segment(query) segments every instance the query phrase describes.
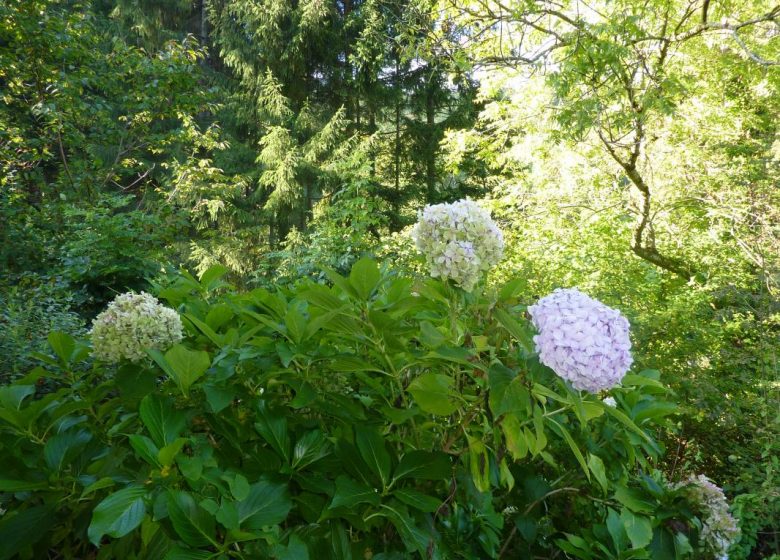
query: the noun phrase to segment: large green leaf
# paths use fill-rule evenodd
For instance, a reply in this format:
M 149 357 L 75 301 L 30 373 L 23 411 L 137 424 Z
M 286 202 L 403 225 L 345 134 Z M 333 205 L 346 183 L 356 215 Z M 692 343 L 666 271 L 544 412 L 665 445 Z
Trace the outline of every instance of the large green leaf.
M 650 520 L 646 517 L 635 514 L 625 507 L 621 512 L 620 516 L 627 535 L 634 549 L 642 549 L 647 546 L 651 542 L 653 535 L 652 526 Z
M 255 427 L 258 432 L 279 455 L 287 465 L 290 463 L 290 440 L 287 428 L 287 419 L 279 412 L 270 408 L 265 401 L 260 401 L 257 408 L 258 412 L 257 419 L 255 423 Z
M 76 344 L 72 336 L 66 333 L 57 331 L 52 331 L 48 336 L 48 342 L 60 360 L 61 364 L 68 365 L 74 352 Z
M 24 399 L 34 394 L 35 394 L 35 385 L 11 385 L 0 387 L 0 405 L 1 407 L 13 410 L 19 410 Z
M 210 365 L 211 361 L 208 352 L 197 350 L 191 350 L 178 343 L 165 353 L 165 360 L 170 367 L 170 371 L 175 381 L 179 386 L 183 393 L 187 394 L 192 384 L 206 372 Z
M 250 486 L 248 497 L 238 503 L 239 521 L 247 529 L 259 529 L 265 526 L 281 523 L 286 517 L 292 507 L 286 484 L 262 480 Z
M 377 507 L 381 498 L 377 490 L 359 482 L 355 481 L 349 477 L 341 474 L 336 480 L 336 491 L 330 504 L 328 509 L 332 509 L 340 507 L 351 508 L 361 503 L 367 503 Z
M 432 414 L 441 415 L 450 415 L 458 408 L 458 404 L 454 398 L 454 393 L 452 387 L 452 379 L 446 375 L 433 373 L 425 373 L 418 377 L 410 384 L 408 389 L 421 410 Z
M 176 532 L 186 544 L 197 547 L 215 545 L 215 520 L 213 516 L 197 504 L 190 494 L 179 490 L 169 490 L 167 497 L 167 506 L 170 519 Z
M 148 492 L 144 487 L 131 486 L 110 495 L 100 502 L 93 512 L 91 524 L 88 529 L 88 537 L 93 544 L 98 545 L 104 535 L 119 538 L 129 533 L 138 527 L 146 514 L 146 507 L 145 498 Z
M 579 448 L 569 432 L 563 425 L 554 420 L 550 419 L 549 421 L 555 426 L 566 442 L 580 465 L 588 480 L 590 480 L 590 471 L 586 462 Z
M 0 560 L 9 560 L 16 557 L 24 548 L 34 544 L 42 538 L 48 535 L 49 528 L 54 522 L 56 518 L 53 514 L 53 505 L 46 505 L 36 506 L 16 512 L 7 512 L 0 521 Z
M 533 338 L 530 329 L 526 326 L 515 320 L 513 316 L 503 309 L 497 308 L 492 311 L 499 322 L 515 339 L 521 346 L 525 352 L 529 354 L 533 352 L 534 348 Z
M 440 507 L 442 503 L 441 499 L 427 495 L 412 488 L 397 489 L 393 494 L 397 499 L 409 506 L 419 511 L 427 513 L 433 513 Z
M 379 282 L 381 277 L 377 263 L 373 259 L 367 258 L 362 258 L 353 265 L 349 278 L 350 283 L 354 288 L 357 293 L 363 300 L 367 300 Z
M 385 446 L 383 438 L 373 429 L 357 425 L 355 429 L 356 445 L 361 456 L 372 472 L 377 475 L 385 486 L 389 481 L 391 466 L 391 458 Z
M 492 413 L 497 418 L 506 413 L 514 413 L 521 417 L 530 413 L 531 407 L 530 392 L 525 386 L 522 378 L 516 375 L 514 371 L 499 363 L 493 363 L 488 372 L 488 380 L 490 389 L 489 402 Z
M 150 394 L 143 398 L 140 405 L 139 412 L 141 419 L 158 448 L 171 444 L 177 439 L 186 426 L 186 416 L 184 412 L 176 409 L 171 399 L 155 394 Z
M 450 458 L 447 454 L 440 452 L 432 452 L 421 450 L 414 450 L 403 455 L 396 468 L 393 477 L 394 480 L 401 480 L 406 478 L 410 478 L 420 480 L 442 480 L 450 478 L 452 474 L 452 467 Z
M 44 447 L 44 458 L 48 467 L 55 472 L 59 472 L 80 453 L 92 438 L 91 434 L 85 430 L 74 431 L 72 430 L 63 433 L 57 434 L 49 438 Z

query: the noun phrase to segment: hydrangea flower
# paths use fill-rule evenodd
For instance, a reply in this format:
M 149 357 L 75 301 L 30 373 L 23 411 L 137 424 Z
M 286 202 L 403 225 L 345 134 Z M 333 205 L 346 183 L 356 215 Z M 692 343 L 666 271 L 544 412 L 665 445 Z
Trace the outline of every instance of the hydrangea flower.
M 628 321 L 621 313 L 586 295 L 575 289 L 558 289 L 527 309 L 539 334 L 533 338 L 541 361 L 561 377 L 571 382 L 574 388 L 594 393 L 610 388 L 619 383 L 632 364 L 631 346 Z
M 91 332 L 94 356 L 103 361 L 116 363 L 123 359 L 138 361 L 146 357 L 146 349 L 166 350 L 183 339 L 182 322 L 177 312 L 160 304 L 158 300 L 151 295 L 143 292 L 139 294 L 129 292 L 118 296 L 94 319 Z
M 411 233 L 417 247 L 425 257 L 432 276 L 450 280 L 470 292 L 479 281 L 483 273 L 499 262 L 503 254 L 504 244 L 503 235 L 487 211 L 480 207 L 476 202 L 466 199 L 454 203 L 431 205 L 425 207 Z
M 691 477 L 673 486 L 673 489 L 685 488 L 685 495 L 702 513 L 702 528 L 700 536 L 706 549 L 713 553 L 718 560 L 728 560 L 728 549 L 739 539 L 741 532 L 736 521 L 730 512 L 727 500 L 722 490 L 704 475 Z

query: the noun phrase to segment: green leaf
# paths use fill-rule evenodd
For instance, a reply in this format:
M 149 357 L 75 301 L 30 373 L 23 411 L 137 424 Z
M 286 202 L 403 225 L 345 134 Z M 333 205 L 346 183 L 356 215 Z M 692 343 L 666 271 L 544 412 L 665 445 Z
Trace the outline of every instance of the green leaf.
M 265 526 L 278 524 L 285 520 L 293 505 L 285 484 L 277 483 L 261 480 L 251 486 L 247 497 L 238 503 L 238 508 L 240 523 L 250 529 L 259 529 Z
M 273 551 L 274 557 L 278 560 L 309 560 L 310 557 L 307 545 L 295 534 L 291 534 L 287 546 L 278 545 L 274 547 Z
M 157 376 L 154 371 L 150 371 L 133 364 L 124 364 L 117 372 L 114 377 L 114 381 L 123 398 L 135 401 L 140 399 L 154 391 L 156 387 L 156 380 Z
M 604 464 L 600 457 L 593 454 L 589 454 L 588 461 L 588 466 L 605 494 L 608 492 L 608 482 Z
M 421 410 L 433 414 L 446 416 L 451 414 L 458 408 L 458 404 L 454 400 L 454 394 L 452 388 L 453 380 L 449 377 L 443 374 L 425 373 L 413 380 L 408 389 Z
M 11 385 L 9 386 L 0 387 L 0 405 L 4 408 L 15 410 L 19 410 L 24 399 L 34 394 L 35 394 L 35 386 L 31 385 Z
M 174 462 L 176 457 L 184 446 L 189 440 L 185 438 L 178 438 L 173 442 L 160 449 L 158 453 L 158 458 L 163 467 L 171 466 Z
M 490 389 L 489 402 L 491 410 L 496 418 L 507 413 L 514 413 L 521 416 L 530 414 L 531 406 L 530 393 L 523 383 L 523 379 L 510 369 L 499 363 L 493 363 L 488 372 L 488 380 Z
M 430 496 L 411 488 L 397 489 L 393 494 L 393 495 L 402 502 L 415 509 L 427 513 L 433 513 L 441 506 L 442 502 L 440 499 Z
M 202 351 L 190 350 L 181 344 L 177 344 L 170 349 L 165 354 L 165 359 L 170 367 L 170 371 L 175 381 L 185 395 L 188 394 L 189 389 L 193 383 L 203 375 L 210 366 L 211 362 L 208 352 Z
M 104 477 L 94 482 L 85 488 L 84 489 L 81 495 L 82 499 L 92 494 L 97 491 L 102 489 L 111 487 L 115 485 L 116 483 L 112 478 L 108 477 Z
M 605 404 L 603 406 L 605 411 L 616 419 L 630 430 L 638 435 L 650 443 L 653 443 L 652 438 L 640 428 L 630 419 L 620 411 L 615 408 Z
M 215 332 L 209 325 L 191 314 L 188 313 L 184 316 L 209 339 L 212 343 L 218 347 L 224 346 L 224 337 Z
M 404 507 L 399 504 L 397 508 L 385 504 L 381 504 L 381 508 L 385 511 L 384 515 L 388 518 L 395 527 L 401 537 L 407 552 L 417 551 L 423 558 L 427 557 L 427 551 L 431 538 L 430 533 L 422 529 L 415 524 L 414 519 L 410 516 Z
M 486 492 L 490 490 L 490 458 L 487 448 L 482 441 L 467 435 L 469 447 L 469 467 L 472 479 L 477 490 L 481 492 Z
M 156 394 L 151 394 L 142 399 L 139 409 L 141 419 L 158 448 L 171 444 L 177 439 L 186 426 L 186 417 L 184 412 L 175 409 L 172 400 Z
M 428 321 L 422 321 L 420 324 L 420 332 L 419 339 L 422 344 L 429 348 L 434 349 L 442 345 L 445 341 L 446 337 Z
M 161 467 L 158 457 L 159 450 L 152 440 L 145 436 L 137 434 L 131 434 L 128 438 L 132 447 L 141 458 L 151 465 L 157 467 Z
M 410 478 L 418 480 L 442 480 L 449 479 L 452 475 L 452 466 L 450 458 L 446 453 L 440 452 L 432 452 L 421 450 L 415 450 L 405 454 L 399 462 L 394 474 L 394 480 L 401 480 L 406 478 Z
M 381 278 L 377 263 L 373 259 L 367 258 L 362 258 L 353 265 L 349 278 L 350 283 L 354 288 L 357 293 L 363 300 L 367 300 L 379 282 Z
M 88 529 L 89 541 L 98 546 L 104 534 L 118 539 L 126 535 L 138 527 L 146 514 L 145 498 L 147 494 L 146 488 L 131 486 L 110 495 L 100 502 L 93 512 L 91 524 Z
M 166 554 L 162 560 L 208 560 L 213 558 L 214 554 L 208 551 L 188 549 L 175 544 Z
M 623 523 L 617 512 L 613 508 L 608 508 L 608 513 L 606 521 L 606 525 L 617 551 L 620 552 L 626 549 L 627 545 L 627 537 Z
M 69 363 L 74 352 L 76 344 L 72 336 L 66 333 L 57 331 L 52 331 L 48 336 L 48 342 L 60 360 L 61 364 L 67 366 Z
M 504 416 L 501 422 L 501 427 L 505 438 L 506 446 L 513 458 L 517 461 L 521 460 L 528 454 L 529 447 L 520 423 L 515 415 L 509 414 Z
M 30 491 L 48 488 L 49 486 L 48 482 L 44 481 L 26 481 L 22 480 L 0 479 L 0 492 L 7 492 L 14 493 L 12 492 Z
M 357 425 L 355 428 L 356 444 L 359 452 L 362 458 L 369 467 L 381 480 L 383 485 L 387 485 L 389 481 L 391 465 L 391 458 L 385 447 L 383 438 L 373 429 Z
M 636 490 L 630 489 L 622 485 L 618 486 L 614 494 L 614 498 L 623 505 L 632 511 L 644 513 L 651 513 L 653 510 L 653 505 L 642 497 L 640 493 Z
M 56 519 L 52 505 L 41 505 L 15 512 L 7 512 L 0 520 L 0 560 L 9 560 L 17 557 L 17 554 L 27 547 L 33 545 L 42 538 L 49 535 L 49 529 Z
M 205 385 L 203 387 L 207 402 L 212 412 L 216 413 L 220 412 L 232 403 L 237 393 L 233 389 L 225 388 L 209 385 Z
M 579 448 L 567 429 L 563 425 L 552 419 L 548 419 L 552 424 L 556 426 L 558 430 L 572 451 L 575 457 L 589 480 L 590 480 L 590 471 Z
M 277 411 L 271 410 L 265 402 L 261 400 L 258 404 L 258 421 L 254 423 L 257 431 L 261 435 L 283 460 L 285 464 L 289 464 L 290 460 L 290 441 L 287 429 L 287 421 L 285 417 Z
M 200 279 L 200 283 L 206 291 L 211 291 L 225 285 L 227 285 L 219 280 L 229 272 L 228 268 L 219 264 L 217 264 L 212 266 L 201 274 Z
M 492 312 L 499 322 L 515 339 L 527 354 L 531 354 L 534 350 L 534 345 L 532 335 L 530 329 L 515 320 L 513 316 L 501 308 L 495 308 Z
M 59 473 L 65 465 L 70 463 L 84 448 L 88 442 L 92 439 L 92 435 L 88 432 L 84 430 L 79 430 L 57 434 L 49 438 L 44 447 L 44 456 L 47 466 L 52 470 Z
M 169 517 L 176 532 L 186 544 L 196 547 L 215 545 L 215 521 L 214 517 L 197 504 L 189 493 L 178 490 L 168 490 L 167 503 Z
M 635 515 L 628 509 L 624 508 L 621 512 L 621 520 L 634 549 L 642 549 L 650 544 L 653 535 L 651 522 L 647 517 Z
M 240 526 L 240 520 L 236 503 L 228 500 L 223 499 L 220 507 L 216 514 L 216 520 L 226 528 L 230 530 L 238 530 Z
M 336 480 L 336 490 L 328 509 L 332 509 L 341 507 L 348 508 L 352 508 L 361 503 L 367 503 L 374 506 L 378 505 L 380 501 L 380 494 L 374 489 L 362 483 L 355 481 L 344 475 L 339 475 Z
M 284 319 L 284 322 L 287 329 L 287 333 L 291 341 L 295 344 L 300 344 L 304 337 L 306 329 L 307 320 L 297 307 L 292 304 L 288 309 Z
M 293 451 L 292 467 L 299 470 L 317 461 L 327 455 L 327 450 L 325 446 L 326 440 L 325 436 L 318 430 L 309 431 L 297 441 Z
M 358 294 L 350 282 L 345 278 L 336 272 L 328 268 L 323 267 L 323 271 L 326 276 L 333 284 L 339 288 L 346 294 L 354 298 L 359 298 Z

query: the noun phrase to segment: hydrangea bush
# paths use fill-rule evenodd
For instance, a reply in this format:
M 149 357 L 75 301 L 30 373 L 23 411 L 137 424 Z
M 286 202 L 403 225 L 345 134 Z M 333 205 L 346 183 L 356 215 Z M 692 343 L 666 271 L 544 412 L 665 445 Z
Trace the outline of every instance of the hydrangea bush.
M 704 475 L 690 477 L 674 486 L 674 488 L 683 488 L 685 494 L 692 504 L 702 512 L 702 528 L 700 537 L 707 551 L 713 554 L 717 560 L 728 560 L 728 552 L 732 545 L 739 541 L 740 531 L 738 524 L 730 512 L 729 505 L 723 490 Z
M 87 346 L 60 332 L 48 337 L 54 356 L 41 356 L 46 364 L 0 392 L 0 512 L 0 558 L 136 558 L 411 559 L 544 558 L 690 560 L 732 537 L 720 500 L 710 489 L 680 500 L 681 490 L 667 487 L 657 467 L 664 452 L 654 436 L 675 410 L 655 370 L 626 376 L 611 392 L 622 406 L 575 390 L 561 378 L 593 391 L 616 384 L 630 364 L 627 323 L 618 313 L 573 290 L 556 292 L 531 307 L 540 352 L 533 351 L 531 323 L 521 314 L 526 299 L 514 282 L 466 299 L 446 287 L 446 279 L 473 286 L 456 266 L 438 279 L 408 277 L 361 258 L 347 277 L 325 269 L 330 286 L 303 280 L 288 288 L 224 294 L 223 269 L 206 270 L 199 281 L 184 273 L 161 292 L 172 306 L 186 310 L 186 340 L 178 314 L 147 294 L 123 294 L 96 319 L 92 334 L 95 356 L 122 364 L 112 375 L 104 375 L 101 360 L 91 368 L 81 365 Z M 471 229 L 443 221 L 444 234 L 423 219 L 422 239 L 451 237 L 446 243 L 480 255 L 479 268 L 497 259 L 498 237 L 458 237 Z M 53 393 L 36 395 L 41 377 L 50 377 Z M 453 215 L 487 217 L 460 206 Z M 157 349 L 151 361 L 139 361 L 149 347 Z M 690 512 L 704 510 L 701 521 Z
M 163 305 L 153 296 L 144 292 L 138 294 L 129 292 L 118 296 L 94 319 L 91 332 L 94 356 L 99 360 L 116 363 L 124 359 L 133 361 L 137 361 L 147 357 L 146 349 L 166 350 L 183 339 L 182 322 L 177 312 Z
M 500 261 L 503 254 L 504 242 L 502 233 L 490 216 L 489 212 L 480 207 L 476 202 L 466 199 L 453 203 L 426 206 L 419 216 L 419 220 L 412 230 L 411 235 L 418 249 L 425 257 L 431 276 L 452 281 L 467 291 L 473 290 L 485 272 Z
M 563 378 L 571 382 L 574 388 L 594 393 L 613 387 L 622 379 L 632 364 L 631 346 L 628 320 L 618 311 L 613 309 L 575 289 L 558 289 L 527 309 L 539 334 L 533 338 L 541 361 Z

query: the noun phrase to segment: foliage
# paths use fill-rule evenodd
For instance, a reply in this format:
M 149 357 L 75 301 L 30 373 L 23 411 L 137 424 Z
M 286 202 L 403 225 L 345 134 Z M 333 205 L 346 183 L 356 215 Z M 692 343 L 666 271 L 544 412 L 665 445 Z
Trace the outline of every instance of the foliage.
M 49 336 L 52 355 L 22 380 L 0 389 L 0 439 L 4 477 L 0 484 L 5 515 L 0 524 L 5 556 L 39 554 L 55 546 L 62 557 L 85 556 L 98 545 L 102 557 L 363 557 L 483 558 L 509 554 L 549 554 L 556 546 L 577 558 L 686 558 L 697 545 L 699 523 L 679 492 L 671 489 L 655 469 L 663 451 L 653 434 L 676 410 L 654 370 L 626 376 L 622 387 L 612 389 L 617 408 L 574 390 L 540 363 L 530 347 L 531 327 L 522 314 L 527 296 L 512 282 L 485 294 L 468 294 L 436 280 L 413 280 L 362 258 L 346 276 L 327 271 L 332 286 L 301 281 L 294 289 L 225 292 L 224 268 L 207 270 L 198 281 L 185 274 L 158 294 L 181 311 L 188 335 L 185 342 L 140 364 L 124 363 L 114 371 L 94 362 L 86 371 L 77 369 L 90 347 L 60 332 Z M 50 394 L 35 390 L 41 377 L 53 384 Z

